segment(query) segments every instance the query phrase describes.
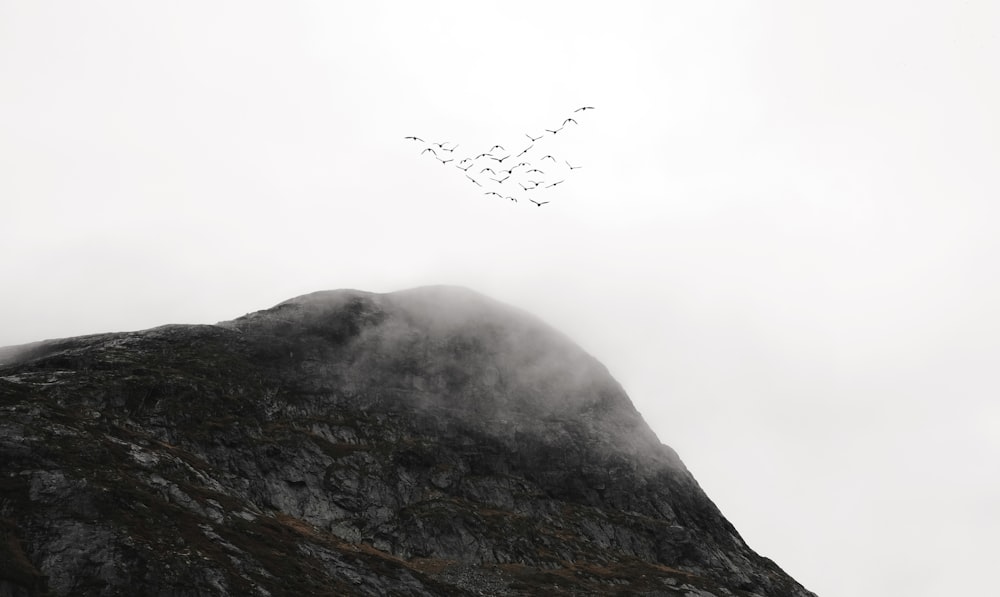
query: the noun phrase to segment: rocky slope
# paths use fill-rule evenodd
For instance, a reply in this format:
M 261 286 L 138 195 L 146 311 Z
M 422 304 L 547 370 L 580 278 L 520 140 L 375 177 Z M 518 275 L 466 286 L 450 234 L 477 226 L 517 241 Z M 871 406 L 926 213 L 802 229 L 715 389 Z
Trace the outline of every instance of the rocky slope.
M 769 560 L 754 553 L 708 499 L 673 451 L 659 442 L 604 367 L 570 341 L 535 318 L 464 289 L 436 287 L 381 295 L 354 291 L 321 291 L 215 326 L 172 325 L 139 332 L 105 334 L 38 343 L 0 350 L 0 595 L 564 595 L 812 596 Z

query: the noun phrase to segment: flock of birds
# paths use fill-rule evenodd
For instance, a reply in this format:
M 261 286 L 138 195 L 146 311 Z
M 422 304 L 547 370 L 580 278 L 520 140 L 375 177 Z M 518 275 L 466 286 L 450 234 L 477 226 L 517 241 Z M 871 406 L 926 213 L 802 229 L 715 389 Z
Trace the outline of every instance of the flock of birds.
M 540 156 L 545 139 L 556 135 L 568 126 L 573 127 L 580 125 L 574 116 L 596 108 L 592 106 L 584 106 L 577 109 L 555 129 L 545 129 L 538 136 L 525 133 L 528 142 L 523 146 L 507 148 L 498 144 L 477 153 L 455 154 L 460 145 L 449 141 L 429 143 L 420 137 L 406 136 L 404 140 L 425 144 L 419 154 L 436 160 L 444 166 L 452 166 L 463 171 L 465 178 L 480 189 L 485 196 L 517 202 L 524 199 L 538 207 L 551 203 L 539 193 L 565 183 L 567 174 L 584 166 L 547 153 Z

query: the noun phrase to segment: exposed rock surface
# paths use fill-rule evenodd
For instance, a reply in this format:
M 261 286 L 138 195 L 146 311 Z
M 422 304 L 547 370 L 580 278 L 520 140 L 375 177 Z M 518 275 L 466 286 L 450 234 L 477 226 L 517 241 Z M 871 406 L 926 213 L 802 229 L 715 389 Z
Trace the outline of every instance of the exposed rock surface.
M 139 332 L 93 335 L 0 350 L 0 597 L 44 595 L 523 595 L 812 596 L 771 561 L 754 553 L 701 490 L 674 452 L 661 444 L 602 365 L 561 335 L 529 315 L 460 288 L 435 287 L 382 295 L 353 291 L 316 292 L 217 326 L 167 326 Z

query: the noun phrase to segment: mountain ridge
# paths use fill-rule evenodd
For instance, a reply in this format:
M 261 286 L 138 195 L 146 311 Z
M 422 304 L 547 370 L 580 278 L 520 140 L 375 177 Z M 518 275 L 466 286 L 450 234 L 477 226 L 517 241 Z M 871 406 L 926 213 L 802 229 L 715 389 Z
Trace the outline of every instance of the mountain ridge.
M 451 595 L 484 594 L 811 595 L 769 560 L 754 553 L 708 498 L 674 452 L 659 441 L 604 365 L 537 317 L 464 288 L 437 286 L 380 294 L 351 290 L 313 292 L 217 325 L 178 325 L 33 343 L 0 366 L 0 455 L 8 461 L 0 513 L 7 565 L 0 567 L 0 587 L 14 594 L 238 594 Z

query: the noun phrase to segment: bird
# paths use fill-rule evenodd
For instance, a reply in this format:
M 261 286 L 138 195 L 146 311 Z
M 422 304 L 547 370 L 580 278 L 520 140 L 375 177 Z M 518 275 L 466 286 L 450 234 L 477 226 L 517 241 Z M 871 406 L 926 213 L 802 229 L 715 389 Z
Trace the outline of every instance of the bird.
M 502 170 L 507 160 L 511 158 L 519 159 L 533 150 L 536 143 L 550 134 L 555 135 L 563 130 L 569 124 L 580 125 L 572 115 L 563 120 L 560 127 L 553 129 L 544 129 L 540 135 L 535 136 L 530 133 L 524 133 L 531 143 L 515 154 L 511 153 L 500 157 L 496 152 L 507 153 L 506 148 L 499 144 L 493 145 L 489 150 L 472 157 L 467 147 L 458 158 L 453 155 L 461 145 L 450 141 L 436 142 L 428 142 L 417 136 L 404 136 L 403 139 L 420 142 L 424 145 L 419 155 L 430 152 L 436 160 L 444 164 L 453 163 L 474 184 L 482 188 L 488 185 L 480 180 L 484 174 L 494 183 L 502 185 L 517 173 L 516 183 L 527 196 L 545 195 L 541 193 L 527 193 L 542 188 L 549 189 L 562 184 L 566 180 L 560 180 L 549 183 L 545 171 L 533 166 L 533 162 L 521 161 Z M 487 191 L 484 195 L 494 195 L 517 203 L 520 199 L 515 196 L 505 196 L 496 191 Z M 482 158 L 488 158 L 500 164 L 495 168 L 483 166 Z M 573 113 L 596 109 L 592 106 L 585 105 L 575 109 Z M 582 168 L 582 166 L 575 166 L 567 160 L 563 160 L 570 171 Z M 470 173 L 477 163 L 481 167 L 478 178 Z M 545 155 L 539 160 L 551 159 L 556 166 L 559 159 L 552 155 Z M 532 203 L 539 207 L 550 202 L 531 199 Z M 540 180 L 529 180 L 527 175 L 537 173 Z M 453 154 L 447 158 L 443 157 L 444 152 Z M 508 185 L 507 191 L 517 192 L 510 188 L 514 185 Z M 562 173 L 567 172 L 561 167 L 556 167 Z M 534 153 L 530 159 L 538 161 Z

